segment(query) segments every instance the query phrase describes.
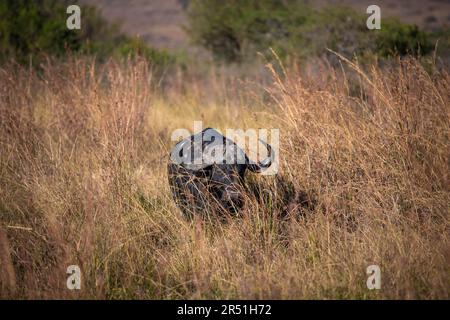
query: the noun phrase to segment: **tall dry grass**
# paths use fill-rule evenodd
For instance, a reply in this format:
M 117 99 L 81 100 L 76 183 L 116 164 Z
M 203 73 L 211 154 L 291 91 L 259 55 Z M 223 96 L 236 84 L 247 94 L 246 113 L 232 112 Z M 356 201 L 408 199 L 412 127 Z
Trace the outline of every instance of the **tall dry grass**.
M 386 69 L 374 68 L 366 73 L 350 63 L 351 71 L 337 72 L 322 64 L 302 73 L 295 67 L 271 75 L 270 82 L 254 79 L 239 79 L 216 68 L 201 77 L 178 73 L 161 85 L 143 61 L 130 61 L 122 65 L 113 61 L 99 66 L 87 59 L 72 58 L 66 63 L 49 61 L 40 72 L 12 65 L 0 68 L 0 297 L 5 298 L 323 298 L 450 298 L 449 172 L 450 122 L 450 76 L 445 70 L 428 74 L 416 60 L 405 59 Z M 240 216 L 223 223 L 211 224 L 200 219 L 190 222 L 182 218 L 172 199 L 167 181 L 166 165 L 172 130 L 179 127 L 192 128 L 192 120 L 203 120 L 206 126 L 222 128 L 281 128 L 280 173 L 272 178 L 250 174 L 246 205 Z M 66 267 L 73 264 L 79 265 L 82 272 L 82 290 L 69 291 L 66 287 Z M 366 288 L 366 267 L 373 264 L 381 265 L 382 289 L 371 291 Z

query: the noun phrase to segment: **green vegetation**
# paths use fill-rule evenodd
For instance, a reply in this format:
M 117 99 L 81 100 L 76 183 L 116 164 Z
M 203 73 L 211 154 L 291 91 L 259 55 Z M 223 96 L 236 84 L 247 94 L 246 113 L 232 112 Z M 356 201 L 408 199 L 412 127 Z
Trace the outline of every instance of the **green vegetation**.
M 208 49 L 218 61 L 239 62 L 253 60 L 258 51 L 267 57 L 272 56 L 270 49 L 274 50 L 283 60 L 289 58 L 299 58 L 304 59 L 315 56 L 327 55 L 331 60 L 336 59 L 325 48 L 331 49 L 348 57 L 357 56 L 363 59 L 374 57 L 384 58 L 394 55 L 419 54 L 425 55 L 432 51 L 437 38 L 445 40 L 440 42 L 443 53 L 448 52 L 448 32 L 434 36 L 421 31 L 417 26 L 402 23 L 394 19 L 383 19 L 381 30 L 368 30 L 366 26 L 367 16 L 346 7 L 328 6 L 320 10 L 314 9 L 300 0 L 250 0 L 246 1 L 230 0 L 225 2 L 218 0 L 192 0 L 188 10 L 189 24 L 187 30 L 194 43 Z M 0 3 L 0 63 L 14 58 L 16 62 L 27 64 L 31 62 L 37 65 L 45 55 L 64 57 L 67 52 L 96 56 L 100 61 L 112 57 L 143 56 L 157 66 L 168 66 L 180 60 L 167 52 L 151 48 L 140 39 L 127 37 L 120 32 L 118 26 L 106 22 L 94 7 L 82 6 L 82 30 L 68 30 L 66 26 L 67 13 L 66 8 L 70 3 L 64 0 L 5 0 Z
M 253 59 L 257 52 L 266 53 L 269 48 L 273 48 L 282 58 L 293 56 L 303 58 L 325 54 L 328 47 L 350 57 L 354 55 L 362 57 L 369 55 L 375 55 L 381 57 L 386 57 L 396 54 L 401 55 L 421 53 L 426 54 L 431 51 L 432 46 L 428 35 L 416 26 L 402 23 L 394 19 L 382 19 L 382 30 L 368 30 L 366 26 L 367 16 L 356 12 L 350 8 L 338 6 L 328 6 L 321 10 L 316 10 L 300 1 L 296 0 L 279 1 L 273 0 L 252 0 L 246 1 L 230 0 L 225 3 L 219 0 L 193 0 L 189 9 L 189 20 L 190 24 L 188 31 L 194 42 L 205 47 L 212 52 L 217 59 L 232 62 L 238 62 L 247 59 Z
M 422 55 L 431 52 L 432 46 L 429 35 L 419 30 L 419 28 L 415 25 L 404 24 L 393 18 L 383 20 L 383 28 L 379 30 L 377 35 L 376 50 L 381 56 L 388 56 L 394 54 L 406 55 L 407 54 L 414 54 L 421 51 Z
M 0 3 L 0 63 L 13 58 L 20 63 L 38 62 L 46 55 L 63 57 L 67 52 L 96 55 L 100 60 L 111 56 L 122 57 L 140 55 L 151 61 L 156 66 L 166 66 L 174 61 L 174 58 L 167 53 L 149 47 L 140 39 L 128 37 L 120 33 L 117 25 L 111 25 L 100 16 L 94 7 L 86 6 L 81 6 L 81 16 L 82 26 L 80 30 L 69 30 L 66 26 L 66 20 L 69 15 L 65 12 L 69 2 L 54 0 L 39 0 L 35 1 L 21 0 L 5 0 Z

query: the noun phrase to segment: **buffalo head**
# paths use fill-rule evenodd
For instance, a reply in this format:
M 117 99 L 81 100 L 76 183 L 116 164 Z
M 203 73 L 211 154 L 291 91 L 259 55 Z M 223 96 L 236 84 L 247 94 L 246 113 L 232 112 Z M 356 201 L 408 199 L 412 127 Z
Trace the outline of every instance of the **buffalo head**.
M 168 167 L 169 182 L 174 199 L 185 215 L 190 217 L 194 214 L 203 214 L 210 208 L 214 207 L 224 211 L 234 213 L 242 207 L 244 202 L 242 191 L 245 173 L 247 169 L 253 172 L 260 172 L 270 167 L 275 157 L 274 152 L 268 143 L 261 141 L 266 147 L 268 152 L 268 157 L 260 162 L 252 162 L 241 148 L 237 146 L 234 142 L 220 134 L 216 129 L 208 128 L 201 132 L 191 136 L 177 143 L 171 152 L 171 157 Z

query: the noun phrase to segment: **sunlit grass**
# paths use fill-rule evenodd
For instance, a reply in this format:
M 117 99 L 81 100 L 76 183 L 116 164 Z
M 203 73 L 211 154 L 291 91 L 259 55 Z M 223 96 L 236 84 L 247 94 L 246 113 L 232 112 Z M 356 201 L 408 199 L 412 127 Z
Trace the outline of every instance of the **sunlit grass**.
M 113 62 L 98 66 L 85 59 L 75 59 L 66 63 L 50 62 L 41 74 L 11 65 L 0 69 L 0 264 L 1 296 L 5 298 L 146 298 L 154 299 L 201 298 L 338 298 L 449 298 L 450 254 L 449 223 L 450 77 L 444 70 L 429 76 L 417 61 L 405 59 L 391 69 L 378 69 L 364 72 L 356 65 L 345 75 L 325 67 L 300 73 L 296 67 L 285 68 L 284 74 L 273 73 L 270 81 L 255 78 L 243 80 L 217 69 L 206 75 L 180 74 L 169 78 L 162 88 L 143 61 Z M 192 129 L 193 121 L 200 121 L 207 127 L 226 128 L 281 128 L 280 173 L 275 177 L 258 176 L 250 173 L 246 204 L 240 216 L 220 224 L 197 219 L 191 222 L 182 217 L 171 197 L 166 172 L 171 133 L 176 128 Z M 366 286 L 366 267 L 372 264 L 380 265 L 382 272 L 382 290 L 370 292 Z M 73 263 L 82 269 L 82 290 L 70 292 L 66 287 L 66 267 Z

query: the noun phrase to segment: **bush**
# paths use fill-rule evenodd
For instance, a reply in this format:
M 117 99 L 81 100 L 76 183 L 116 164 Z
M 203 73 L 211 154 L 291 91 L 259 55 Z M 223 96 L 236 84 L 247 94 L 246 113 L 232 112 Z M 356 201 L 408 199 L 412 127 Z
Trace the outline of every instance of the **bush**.
M 216 58 L 228 61 L 240 61 L 247 52 L 263 51 L 271 47 L 277 46 L 281 49 L 288 46 L 289 34 L 292 25 L 301 24 L 307 19 L 307 7 L 303 10 L 297 10 L 289 12 L 290 1 L 281 3 L 275 0 L 252 0 L 244 1 L 232 0 L 225 2 L 218 0 L 205 1 L 197 0 L 191 2 L 188 11 L 189 24 L 188 31 L 194 43 L 201 45 L 209 49 Z M 295 22 L 286 22 L 290 20 Z
M 152 62 L 156 65 L 161 66 L 168 66 L 175 63 L 176 58 L 165 51 L 161 50 L 157 50 L 146 45 L 141 39 L 137 38 L 128 38 L 123 41 L 120 44 L 115 50 L 115 54 L 119 57 L 129 57 L 133 58 L 137 56 L 143 57 Z
M 382 22 L 382 26 L 381 30 L 377 30 L 376 49 L 381 56 L 387 56 L 395 54 L 403 55 L 410 54 L 415 54 L 419 53 L 426 54 L 431 51 L 432 47 L 429 37 L 425 32 L 420 31 L 418 27 L 415 25 L 404 24 L 394 19 L 386 19 Z
M 363 56 L 368 53 L 386 57 L 393 54 L 428 53 L 431 49 L 430 42 L 427 34 L 419 30 L 417 26 L 405 24 L 393 19 L 382 19 L 382 30 L 368 30 L 366 26 L 367 16 L 356 12 L 350 8 L 338 6 L 328 6 L 321 10 L 316 10 L 298 0 L 277 1 L 273 0 L 255 0 L 243 1 L 231 0 L 226 2 L 215 0 L 193 0 L 188 10 L 189 24 L 188 31 L 193 41 L 207 48 L 216 58 L 230 62 L 237 62 L 247 59 L 254 59 L 256 52 L 266 53 L 269 48 L 273 48 L 281 57 L 298 56 L 303 58 L 324 54 L 327 47 L 348 56 L 358 55 Z
M 60 55 L 64 53 L 66 49 L 75 51 L 80 49 L 81 45 L 77 37 L 76 33 L 67 29 L 65 21 L 66 17 L 62 6 L 54 1 L 48 0 L 29 1 L 25 0 L 5 0 L 0 3 L 0 39 L 1 43 L 0 52 L 0 59 L 4 60 L 11 57 L 15 57 L 20 62 L 26 62 L 30 56 L 34 56 L 46 52 L 50 52 L 55 55 Z
M 82 26 L 80 30 L 69 30 L 66 26 L 67 13 L 66 8 L 70 3 L 66 1 L 50 0 L 39 0 L 35 1 L 21 0 L 5 0 L 0 3 L 0 63 L 12 58 L 21 63 L 38 63 L 43 56 L 48 55 L 60 57 L 64 56 L 67 52 L 96 55 L 100 59 L 104 59 L 110 56 L 142 55 L 156 65 L 170 63 L 174 61 L 168 54 L 149 47 L 139 39 L 127 37 L 119 32 L 118 26 L 110 24 L 102 18 L 95 8 L 90 6 L 81 6 L 81 18 Z

